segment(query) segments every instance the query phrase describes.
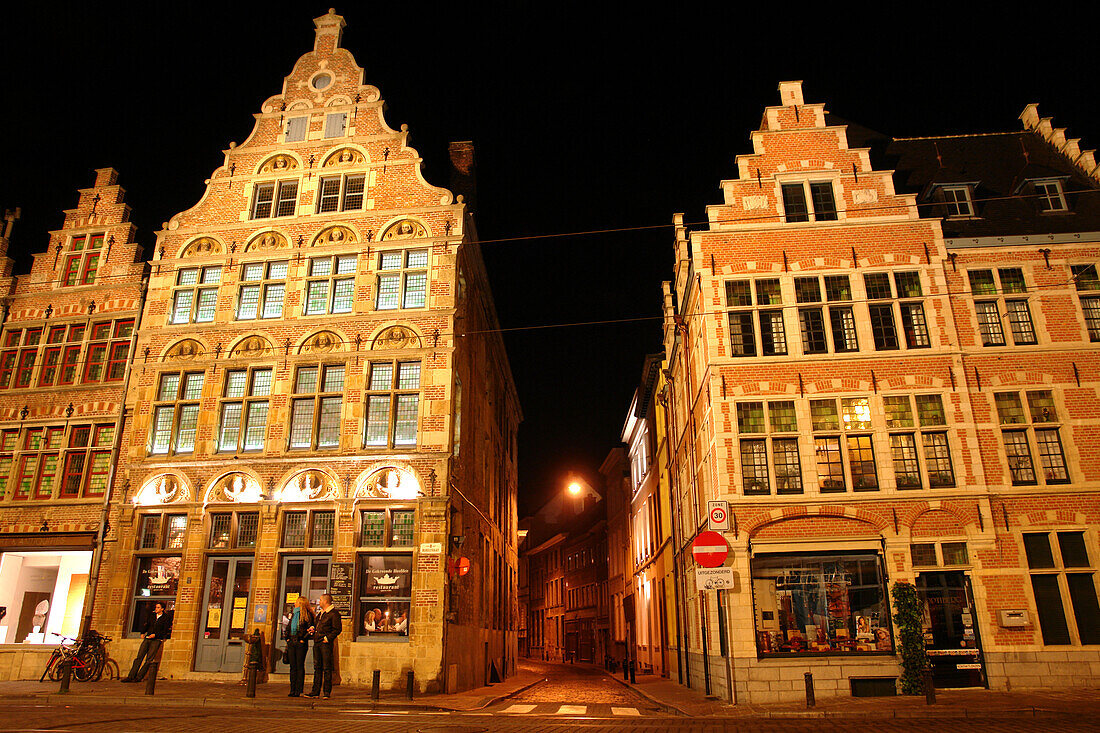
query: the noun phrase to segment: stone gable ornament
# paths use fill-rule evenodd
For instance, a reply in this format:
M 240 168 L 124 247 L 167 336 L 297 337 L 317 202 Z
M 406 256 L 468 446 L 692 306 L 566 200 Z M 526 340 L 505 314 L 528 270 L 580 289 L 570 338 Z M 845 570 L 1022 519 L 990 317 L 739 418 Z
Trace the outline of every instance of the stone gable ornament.
M 218 241 L 210 237 L 200 237 L 187 245 L 182 255 L 184 258 L 193 257 L 200 257 L 217 255 L 222 253 L 222 246 Z
M 303 346 L 302 351 L 316 353 L 327 353 L 339 349 L 341 342 L 340 337 L 331 332 L 326 331 L 315 334 L 308 339 Z
M 259 172 L 260 174 L 269 173 L 278 173 L 296 169 L 298 166 L 297 162 L 293 157 L 286 155 L 276 155 L 264 162 L 261 166 Z
M 403 219 L 389 226 L 382 234 L 381 241 L 412 239 L 423 238 L 428 236 L 427 231 L 423 224 L 413 219 Z
M 230 358 L 256 358 L 268 354 L 272 348 L 268 341 L 262 337 L 254 335 L 246 338 L 237 345 L 230 354 Z
M 276 232 L 269 231 L 259 234 L 251 240 L 246 248 L 246 252 L 260 252 L 269 251 L 287 248 L 288 244 L 286 238 L 282 235 Z
M 178 479 L 170 475 L 162 475 L 146 483 L 133 499 L 134 504 L 147 506 L 152 505 L 173 503 L 183 501 L 186 493 Z
M 383 330 L 375 340 L 372 348 L 375 350 L 388 349 L 418 348 L 420 345 L 420 340 L 416 333 L 409 328 L 402 326 L 390 326 Z
M 205 351 L 201 343 L 193 339 L 188 339 L 178 343 L 172 347 L 165 356 L 165 360 L 176 361 L 190 361 L 203 355 Z
M 283 502 L 300 502 L 328 500 L 337 498 L 335 484 L 327 474 L 316 470 L 308 470 L 294 476 L 279 492 L 277 499 Z
M 254 479 L 242 473 L 229 473 L 217 481 L 208 493 L 206 503 L 254 503 L 263 499 L 259 483 Z
M 357 238 L 354 232 L 347 227 L 341 226 L 333 226 L 322 231 L 314 241 L 312 246 L 321 246 L 351 244 L 357 242 Z
M 387 467 L 375 471 L 362 482 L 356 492 L 356 498 L 373 499 L 413 500 L 417 498 L 420 493 L 420 486 L 415 476 L 409 471 L 393 467 Z
M 322 166 L 327 168 L 341 166 L 360 165 L 366 162 L 362 153 L 351 148 L 346 147 L 333 152 L 326 160 Z

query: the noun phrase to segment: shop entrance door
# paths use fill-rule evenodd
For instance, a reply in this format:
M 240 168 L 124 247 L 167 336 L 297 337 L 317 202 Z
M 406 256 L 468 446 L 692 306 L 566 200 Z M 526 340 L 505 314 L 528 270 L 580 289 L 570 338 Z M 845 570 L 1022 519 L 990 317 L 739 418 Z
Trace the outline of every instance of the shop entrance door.
M 925 607 L 925 646 L 932 668 L 934 685 L 940 688 L 987 687 L 974 605 L 969 580 L 962 571 L 918 573 L 917 588 Z
M 302 595 L 307 596 L 316 613 L 320 597 L 328 589 L 330 559 L 326 557 L 287 556 L 283 557 L 279 597 L 279 607 L 281 608 L 278 645 L 280 649 L 285 647 L 285 638 L 282 632 L 289 622 L 290 616 L 298 597 Z M 277 661 L 274 672 L 288 672 L 289 668 L 277 655 Z M 350 626 L 351 621 L 345 618 L 344 622 Z M 312 663 L 307 659 L 307 666 Z
M 253 558 L 249 557 L 213 557 L 209 559 L 196 651 L 195 670 L 210 672 L 239 672 L 243 669 L 246 629 L 249 618 L 249 598 Z

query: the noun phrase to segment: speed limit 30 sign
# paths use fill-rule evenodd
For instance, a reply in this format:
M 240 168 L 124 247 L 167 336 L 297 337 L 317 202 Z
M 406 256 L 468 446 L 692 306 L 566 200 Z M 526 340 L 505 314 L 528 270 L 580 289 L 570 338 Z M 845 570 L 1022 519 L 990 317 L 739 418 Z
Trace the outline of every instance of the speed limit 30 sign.
M 730 515 L 728 501 L 722 500 L 715 500 L 713 501 L 708 501 L 708 529 L 712 531 L 729 531 L 729 521 Z

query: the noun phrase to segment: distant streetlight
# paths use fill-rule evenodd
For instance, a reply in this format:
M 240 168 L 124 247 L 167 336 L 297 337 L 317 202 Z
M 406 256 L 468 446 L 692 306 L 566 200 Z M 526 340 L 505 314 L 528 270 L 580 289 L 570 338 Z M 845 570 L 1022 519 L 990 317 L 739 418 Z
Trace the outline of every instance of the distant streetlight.
M 574 481 L 567 488 L 570 493 L 575 496 L 579 495 L 583 490 L 583 488 L 578 482 Z

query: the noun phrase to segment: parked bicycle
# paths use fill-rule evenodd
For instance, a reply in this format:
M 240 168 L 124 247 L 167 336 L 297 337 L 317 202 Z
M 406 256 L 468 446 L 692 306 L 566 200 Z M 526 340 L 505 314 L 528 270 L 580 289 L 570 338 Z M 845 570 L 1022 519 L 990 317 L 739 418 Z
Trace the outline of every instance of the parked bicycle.
M 106 673 L 109 679 L 116 679 L 119 675 L 117 662 L 108 656 L 105 644 L 112 639 L 90 629 L 80 640 L 62 636 L 65 641 L 54 650 L 40 678 L 40 682 L 48 678 L 55 682 L 61 680 L 65 663 L 72 663 L 72 677 L 78 681 L 97 681 Z

